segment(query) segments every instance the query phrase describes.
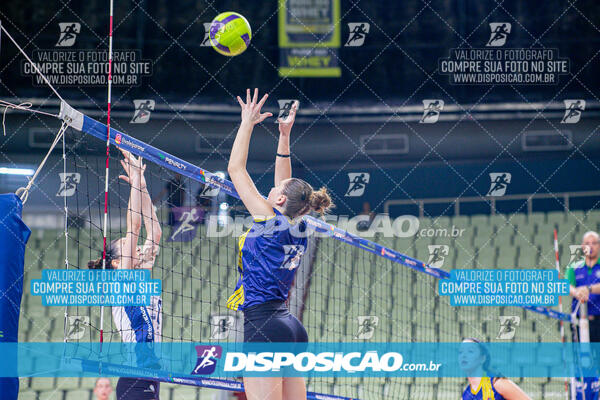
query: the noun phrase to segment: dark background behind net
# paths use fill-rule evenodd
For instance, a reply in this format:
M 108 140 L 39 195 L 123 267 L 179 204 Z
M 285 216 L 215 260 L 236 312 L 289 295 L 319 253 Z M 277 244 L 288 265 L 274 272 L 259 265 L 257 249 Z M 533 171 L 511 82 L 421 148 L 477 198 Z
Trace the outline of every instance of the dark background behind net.
M 339 96 L 336 103 L 419 103 L 411 96 L 418 91 L 433 97 L 451 95 L 457 103 L 475 102 L 485 95 L 484 102 L 513 100 L 521 102 L 552 98 L 565 86 L 563 93 L 589 95 L 599 84 L 597 50 L 600 9 L 596 1 L 553 1 L 535 2 L 513 1 L 372 1 L 341 1 L 341 29 L 342 44 L 348 37 L 348 22 L 369 22 L 370 31 L 363 47 L 342 47 L 339 54 L 343 77 L 318 79 L 295 78 L 283 79 L 276 74 L 279 63 L 277 5 L 276 0 L 246 1 L 134 0 L 115 2 L 114 49 L 140 49 L 144 59 L 153 60 L 153 77 L 145 78 L 142 86 L 134 88 L 115 88 L 114 99 L 122 95 L 162 97 L 200 103 L 208 101 L 226 102 L 243 88 L 256 86 L 282 97 L 305 93 L 313 101 L 331 102 Z M 559 48 L 560 56 L 570 58 L 572 75 L 561 76 L 558 85 L 544 86 L 489 86 L 451 86 L 447 76 L 436 73 L 438 58 L 448 57 L 450 48 L 484 47 L 490 35 L 489 22 L 510 22 L 513 28 L 505 47 Z M 53 49 L 59 34 L 58 22 L 80 22 L 82 26 L 74 49 L 107 49 L 109 2 L 96 0 L 47 2 L 42 0 L 7 0 L 0 3 L 0 21 L 30 53 L 36 49 Z M 218 13 L 232 10 L 242 13 L 251 24 L 254 35 L 251 48 L 234 59 L 218 55 L 213 49 L 199 46 L 204 36 L 203 22 L 210 22 Z M 37 95 L 46 89 L 32 89 L 31 79 L 21 77 L 19 61 L 10 61 L 17 52 L 4 37 L 0 56 L 4 60 L 0 79 L 19 84 L 19 95 Z M 60 91 L 72 99 L 90 97 L 105 101 L 105 87 L 97 88 L 65 88 Z

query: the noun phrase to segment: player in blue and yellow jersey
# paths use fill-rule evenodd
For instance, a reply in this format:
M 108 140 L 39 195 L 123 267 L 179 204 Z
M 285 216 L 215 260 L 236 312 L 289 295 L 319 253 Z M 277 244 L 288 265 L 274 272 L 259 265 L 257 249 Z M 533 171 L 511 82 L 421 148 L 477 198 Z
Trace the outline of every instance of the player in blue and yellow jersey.
M 529 396 L 512 381 L 491 370 L 490 365 L 490 355 L 487 349 L 478 339 L 472 338 L 468 338 L 462 341 L 459 351 L 458 360 L 461 368 L 468 376 L 468 384 L 462 395 L 462 400 L 532 400 Z
M 306 329 L 288 310 L 285 302 L 293 282 L 296 270 L 306 249 L 307 240 L 303 231 L 307 228 L 299 218 L 313 210 L 323 214 L 331 205 L 331 200 L 324 187 L 316 191 L 305 181 L 291 177 L 291 168 L 289 143 L 290 133 L 297 109 L 297 104 L 293 105 L 289 115 L 279 123 L 280 134 L 275 167 L 275 185 L 265 200 L 259 193 L 246 169 L 250 139 L 254 126 L 273 114 L 260 112 L 268 96 L 258 101 L 258 89 L 255 89 L 253 98 L 248 88 L 245 104 L 239 96 L 238 101 L 242 109 L 241 116 L 242 120 L 232 149 L 228 167 L 228 172 L 238 194 L 254 220 L 252 227 L 239 240 L 238 268 L 240 278 L 234 292 L 227 302 L 228 308 L 244 311 L 244 342 L 308 342 Z M 250 400 L 306 399 L 306 387 L 303 377 L 269 377 L 265 378 L 244 378 L 246 396 Z

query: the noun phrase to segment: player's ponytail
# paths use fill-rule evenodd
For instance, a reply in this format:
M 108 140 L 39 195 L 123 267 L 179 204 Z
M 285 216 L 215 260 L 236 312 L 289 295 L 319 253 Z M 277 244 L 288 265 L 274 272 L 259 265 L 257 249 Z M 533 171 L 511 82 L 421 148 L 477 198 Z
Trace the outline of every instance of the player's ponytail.
M 310 196 L 309 200 L 310 208 L 314 211 L 320 214 L 324 214 L 327 211 L 332 207 L 332 202 L 330 197 L 325 187 L 321 187 L 318 191 L 313 191 Z
M 99 258 L 95 260 L 92 260 L 88 262 L 88 268 L 91 269 L 101 269 L 102 267 L 102 257 Z M 108 262 L 108 259 L 107 260 Z
M 119 243 L 121 239 L 116 239 L 111 241 L 107 249 L 105 259 L 106 257 L 105 268 L 108 269 L 113 269 L 112 261 L 120 259 L 121 254 L 120 247 L 120 243 Z M 97 258 L 99 259 L 89 261 L 87 265 L 89 269 L 102 269 L 102 257 Z
M 303 180 L 296 178 L 290 178 L 287 182 L 282 192 L 287 198 L 285 206 L 284 214 L 291 218 L 295 218 L 306 214 L 311 211 L 314 211 L 323 214 L 333 207 L 332 201 L 325 187 L 323 187 L 317 191 L 313 190 L 312 186 Z

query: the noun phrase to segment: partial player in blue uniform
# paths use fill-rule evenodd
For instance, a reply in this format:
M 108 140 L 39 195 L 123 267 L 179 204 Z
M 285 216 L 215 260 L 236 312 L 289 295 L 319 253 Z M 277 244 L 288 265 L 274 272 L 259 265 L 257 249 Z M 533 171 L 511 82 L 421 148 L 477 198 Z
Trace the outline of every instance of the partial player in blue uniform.
M 239 240 L 238 269 L 240 277 L 235 290 L 228 300 L 227 305 L 231 309 L 244 311 L 244 342 L 308 342 L 307 334 L 302 324 L 290 313 L 285 304 L 298 266 L 306 249 L 305 225 L 299 218 L 312 211 L 323 213 L 331 207 L 331 200 L 324 187 L 317 192 L 305 181 L 291 177 L 289 139 L 298 104 L 293 105 L 289 115 L 279 123 L 280 134 L 275 167 L 275 185 L 271 190 L 267 199 L 263 198 L 256 188 L 246 169 L 250 139 L 254 126 L 269 117 L 271 113 L 261 113 L 261 109 L 267 98 L 267 94 L 258 102 L 258 89 L 255 89 L 253 99 L 248 88 L 245 104 L 239 96 L 238 101 L 242 109 L 242 121 L 232 148 L 228 171 L 236 190 L 255 222 Z M 250 400 L 306 399 L 306 387 L 303 377 L 244 378 L 246 396 Z
M 600 380 L 596 377 L 585 377 L 583 378 L 577 378 L 573 380 L 575 388 L 575 400 L 598 400 L 600 397 Z
M 472 338 L 464 339 L 459 351 L 458 360 L 461 368 L 468 377 L 468 384 L 462 395 L 462 400 L 532 400 L 529 396 L 512 381 L 491 370 L 490 365 L 490 355 L 487 349 L 478 339 Z
M 581 247 L 576 255 L 576 260 L 567 266 L 566 277 L 570 283 L 570 294 L 573 298 L 572 305 L 572 313 L 577 309 L 576 315 L 579 319 L 579 303 L 586 303 L 589 323 L 589 341 L 594 343 L 600 342 L 600 264 L 599 260 L 600 254 L 600 237 L 596 231 L 589 231 L 583 234 Z M 599 377 L 576 378 L 576 399 L 595 400 L 599 398 L 600 382 Z M 572 335 L 574 343 L 580 341 L 578 333 L 579 325 L 572 325 Z M 592 356 L 596 361 L 600 357 L 597 353 L 593 352 Z
M 125 237 L 113 240 L 107 248 L 105 264 L 105 269 L 152 269 L 158 250 L 162 231 L 151 201 L 144 176 L 145 166 L 140 159 L 123 150 L 124 159 L 121 163 L 127 174 L 118 177 L 130 184 L 131 188 L 127 213 L 127 232 Z M 147 343 L 161 342 L 162 302 L 161 296 L 151 296 L 151 304 L 147 306 L 124 306 L 112 307 L 113 321 L 121 337 L 123 342 L 135 343 L 137 365 L 149 368 L 160 368 L 159 360 Z M 117 400 L 159 400 L 159 382 L 146 379 L 121 377 L 116 385 Z M 143 219 L 146 230 L 147 236 L 144 246 L 137 246 Z M 102 258 L 89 262 L 88 267 L 94 269 L 102 268 Z

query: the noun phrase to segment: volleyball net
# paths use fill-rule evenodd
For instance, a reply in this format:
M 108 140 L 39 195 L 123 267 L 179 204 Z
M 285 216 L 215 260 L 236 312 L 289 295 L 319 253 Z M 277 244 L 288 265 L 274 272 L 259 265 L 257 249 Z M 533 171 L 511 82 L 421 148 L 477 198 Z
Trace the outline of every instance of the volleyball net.
M 63 123 L 55 144 L 63 147 L 62 165 L 54 165 L 62 172 L 65 219 L 64 236 L 34 239 L 49 257 L 38 260 L 39 267 L 87 268 L 88 261 L 100 258 L 103 250 L 104 187 L 106 178 L 109 186 L 107 232 L 107 243 L 125 236 L 129 185 L 119 183 L 121 155 L 117 147 L 142 157 L 147 164 L 146 180 L 162 233 L 152 271 L 153 278 L 162 281 L 162 331 L 159 336 L 163 342 L 237 342 L 243 339 L 243 316 L 225 306 L 237 280 L 238 236 L 252 224 L 232 184 L 223 173 L 208 171 L 113 128 L 108 131 L 110 168 L 107 176 L 104 158 L 107 126 L 74 109 L 61 98 L 59 118 Z M 380 234 L 368 239 L 311 216 L 305 216 L 307 224 L 317 233 L 309 238 L 309 248 L 298 271 L 289 302 L 290 309 L 303 323 L 312 342 L 459 342 L 466 337 L 476 337 L 483 341 L 507 340 L 502 335 L 513 333 L 511 340 L 525 342 L 560 341 L 560 321 L 571 322 L 570 315 L 542 307 L 452 307 L 447 298 L 437 295 L 437 280 L 450 276 L 445 268 L 488 267 L 498 264 L 498 254 L 487 253 L 484 246 L 471 250 L 469 262 L 447 261 L 444 268 L 431 266 L 431 256 L 444 257 L 444 248 L 456 248 L 463 252 L 470 248 L 465 238 L 389 237 Z M 465 380 L 456 378 L 364 378 L 310 377 L 308 381 L 309 398 L 318 398 L 403 399 L 457 398 L 464 388 Z M 116 324 L 109 311 L 97 307 L 67 306 L 62 325 L 58 314 L 53 324 L 66 341 L 94 342 L 99 340 L 101 331 L 105 342 L 121 342 L 124 328 Z M 518 384 L 534 398 L 562 397 L 565 382 L 559 378 L 524 378 Z M 243 390 L 239 380 L 178 380 L 178 382 L 203 387 Z M 421 222 L 439 227 L 449 221 L 430 217 Z M 540 265 L 552 265 L 553 256 L 539 258 Z M 144 225 L 142 237 L 152 236 L 152 229 Z M 509 318 L 515 331 L 503 332 Z M 551 362 L 552 355 L 540 355 L 540 362 Z M 47 313 L 42 310 L 38 318 L 47 318 Z M 39 310 L 28 303 L 28 311 Z M 509 358 L 518 359 L 519 355 L 510 353 Z M 27 302 L 40 301 L 27 297 Z M 548 254 L 553 250 L 550 240 Z
M 459 342 L 468 336 L 491 342 L 504 340 L 502 329 L 510 330 L 505 321 L 510 318 L 517 333 L 512 340 L 528 342 L 560 342 L 559 321 L 571 322 L 570 316 L 545 307 L 452 307 L 447 298 L 437 295 L 437 281 L 450 275 L 445 269 L 434 267 L 420 260 L 429 258 L 432 249 L 443 247 L 444 239 L 386 237 L 380 234 L 369 239 L 339 228 L 320 219 L 308 216 L 305 221 L 319 234 L 310 238 L 307 256 L 299 269 L 289 302 L 290 309 L 305 324 L 310 341 L 331 342 Z M 232 185 L 221 173 L 212 173 L 117 130 L 110 129 L 111 166 L 121 157 L 116 146 L 148 160 L 147 179 L 152 194 L 170 186 L 164 206 L 157 208 L 163 233 L 153 271 L 153 278 L 162 280 L 163 321 L 162 341 L 242 341 L 243 316 L 226 308 L 226 300 L 234 288 L 237 277 L 237 237 L 246 230 L 251 222 Z M 101 225 L 103 198 L 99 195 L 102 184 L 102 174 L 91 174 L 90 169 L 103 170 L 102 162 L 96 157 L 96 166 L 85 158 L 97 153 L 106 133 L 106 126 L 80 113 L 63 101 L 59 116 L 74 129 L 82 132 L 80 139 L 66 154 L 67 170 L 88 176 L 79 183 L 76 193 L 67 199 L 67 206 L 80 220 L 67 230 L 77 256 L 69 261 L 70 267 L 79 268 L 102 252 Z M 446 398 L 461 392 L 464 381 L 452 378 L 308 378 L 310 392 L 331 394 L 352 398 Z M 109 179 L 111 212 L 109 241 L 124 236 L 129 185 L 117 185 L 119 168 L 112 168 Z M 526 378 L 519 384 L 531 395 L 564 393 L 564 381 L 557 379 Z M 91 329 L 86 340 L 98 340 L 98 307 L 89 309 L 71 308 L 68 315 L 89 315 Z M 121 336 L 113 318 L 105 318 L 105 341 L 121 341 Z M 454 267 L 489 267 L 495 261 L 484 254 L 472 254 L 475 261 Z M 469 246 L 456 237 L 448 246 L 458 249 Z

